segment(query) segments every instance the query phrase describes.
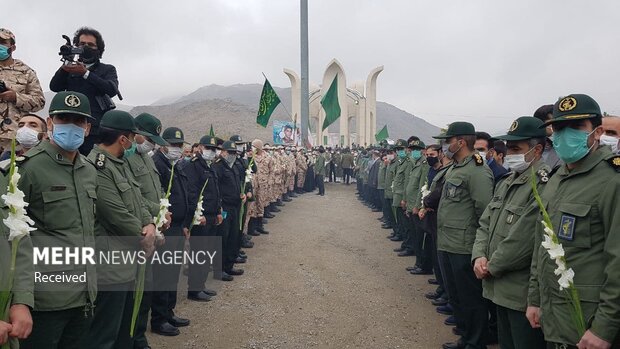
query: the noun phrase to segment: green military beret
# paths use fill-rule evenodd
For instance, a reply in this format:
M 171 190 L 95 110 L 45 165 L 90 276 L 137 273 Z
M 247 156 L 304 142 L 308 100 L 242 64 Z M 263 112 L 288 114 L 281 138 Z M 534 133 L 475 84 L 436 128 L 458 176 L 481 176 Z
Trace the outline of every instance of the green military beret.
M 558 100 L 554 105 L 552 118 L 544 123 L 541 127 L 545 127 L 550 124 L 557 122 L 586 119 L 603 116 L 602 115 L 600 107 L 594 99 L 584 94 L 572 94 Z
M 91 116 L 91 112 L 89 100 L 86 96 L 78 92 L 68 91 L 63 91 L 55 94 L 50 104 L 49 111 L 49 116 L 60 114 L 69 114 L 80 115 L 95 120 L 95 118 Z
M 472 123 L 466 122 L 462 122 L 454 122 L 450 124 L 446 132 L 436 136 L 433 136 L 433 138 L 438 139 L 448 139 L 456 136 L 475 135 L 475 129 Z
M 199 144 L 200 144 L 208 148 L 220 148 L 217 143 L 217 141 L 216 137 L 205 135 L 200 139 Z
M 395 144 L 394 147 L 395 148 L 406 148 L 407 146 L 407 141 L 403 139 L 398 139 Z
M 226 141 L 222 144 L 221 149 L 231 153 L 234 152 L 236 153 L 237 151 L 236 145 L 235 145 L 234 141 Z
M 231 136 L 229 140 L 237 144 L 239 144 L 244 143 L 242 139 L 239 135 L 235 135 Z
M 540 127 L 544 124 L 540 119 L 534 117 L 524 116 L 520 117 L 512 123 L 507 133 L 507 134 L 496 137 L 494 137 L 501 140 L 512 141 L 516 141 L 525 140 L 533 138 L 542 138 L 546 137 L 546 133 L 545 129 Z
M 425 149 L 426 147 L 423 141 L 422 141 L 418 139 L 412 139 L 408 144 L 408 148 L 419 149 Z
M 180 129 L 176 127 L 169 127 L 163 131 L 162 138 L 168 142 L 168 143 L 173 144 L 185 143 L 183 131 Z
M 100 127 L 122 131 L 130 131 L 130 132 L 147 136 L 151 136 L 146 132 L 140 131 L 137 127 L 133 117 L 127 112 L 119 110 L 111 110 L 104 113 L 100 123 Z
M 152 141 L 161 146 L 167 146 L 170 144 L 160 137 L 162 129 L 161 121 L 154 116 L 150 114 L 146 113 L 142 113 L 137 116 L 134 120 L 138 129 L 147 133 L 148 133 L 148 136 Z

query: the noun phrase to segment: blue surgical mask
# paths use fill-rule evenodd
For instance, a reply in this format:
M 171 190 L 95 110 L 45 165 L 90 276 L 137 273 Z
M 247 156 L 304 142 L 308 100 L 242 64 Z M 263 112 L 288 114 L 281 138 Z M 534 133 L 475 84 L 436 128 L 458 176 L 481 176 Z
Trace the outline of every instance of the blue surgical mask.
M 77 151 L 79 147 L 83 144 L 84 140 L 85 129 L 74 124 L 70 123 L 68 124 L 54 124 L 52 134 L 52 138 L 55 144 L 64 150 L 70 152 Z
M 10 48 L 1 44 L 0 45 L 0 61 L 4 61 L 7 60 L 10 56 L 9 49 Z
M 589 133 L 585 131 L 574 129 L 570 127 L 566 127 L 562 129 L 554 132 L 553 145 L 560 159 L 568 164 L 577 162 L 586 156 L 590 150 L 587 144 L 588 138 L 594 131 Z
M 397 153 L 398 157 L 402 159 L 406 158 L 406 151 L 404 150 L 398 150 Z
M 132 142 L 132 146 L 128 149 L 124 150 L 124 158 L 127 158 L 135 154 L 136 152 L 137 146 L 135 142 L 136 141 Z
M 415 160 L 417 160 L 421 158 L 422 156 L 421 150 L 413 150 L 411 153 L 411 158 Z

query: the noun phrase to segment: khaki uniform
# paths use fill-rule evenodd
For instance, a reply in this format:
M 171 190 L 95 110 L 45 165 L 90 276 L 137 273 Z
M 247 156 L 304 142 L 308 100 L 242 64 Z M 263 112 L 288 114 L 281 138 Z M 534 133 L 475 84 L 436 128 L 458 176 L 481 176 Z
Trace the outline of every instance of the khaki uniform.
M 45 98 L 35 71 L 18 59 L 14 59 L 14 64 L 7 67 L 0 66 L 0 80 L 4 81 L 7 87 L 16 92 L 16 102 L 12 103 L 8 103 L 4 102 L 0 103 L 0 118 L 6 117 L 11 118 L 14 122 L 4 127 L 5 130 L 0 130 L 0 141 L 4 146 L 8 145 L 7 141 L 13 138 L 17 129 L 17 123 L 24 114 L 37 112 L 45 106 Z
M 304 186 L 306 173 L 308 168 L 308 165 L 304 156 L 301 152 L 298 152 L 295 162 L 296 162 L 297 178 L 297 187 L 299 188 L 303 188 Z
M 268 205 L 269 175 L 269 157 L 267 153 L 263 151 L 262 153 L 254 155 L 254 162 L 257 168 L 257 173 L 253 175 L 252 181 L 253 193 L 255 200 L 250 202 L 248 206 L 248 210 L 249 216 L 253 218 L 262 217 L 264 213 L 264 207 Z
M 290 154 L 287 156 L 288 160 L 288 183 L 287 187 L 288 191 L 294 191 L 295 187 L 296 162 L 296 160 L 293 154 Z
M 587 328 L 597 336 L 610 343 L 618 338 L 620 327 L 620 237 L 617 230 L 620 225 L 620 206 L 617 201 L 620 196 L 620 157 L 612 154 L 609 147 L 604 146 L 583 158 L 579 167 L 571 171 L 564 165 L 550 178 L 541 196 L 549 214 L 555 231 L 564 250 L 567 266 L 575 271 L 574 284 L 578 291 Z M 579 340 L 570 315 L 570 305 L 567 301 L 565 292 L 559 290 L 558 277 L 553 273 L 557 266 L 545 249 L 541 247 L 543 228 L 541 223 L 536 224 L 534 252 L 532 261 L 528 305 L 541 307 L 541 323 L 546 341 L 575 345 Z M 537 222 L 543 220 L 539 215 Z

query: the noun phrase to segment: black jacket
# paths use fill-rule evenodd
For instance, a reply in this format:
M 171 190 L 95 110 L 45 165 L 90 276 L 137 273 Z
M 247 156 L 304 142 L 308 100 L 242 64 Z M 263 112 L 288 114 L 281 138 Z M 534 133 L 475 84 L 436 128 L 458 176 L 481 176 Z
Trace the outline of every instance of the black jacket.
M 73 91 L 81 93 L 88 97 L 92 116 L 97 120 L 93 122 L 93 127 L 98 128 L 102 116 L 105 111 L 116 108 L 111 98 L 118 94 L 118 85 L 119 85 L 116 68 L 112 65 L 101 63 L 95 63 L 89 70 L 89 75 L 86 80 L 81 76 L 71 75 L 60 67 L 50 81 L 50 88 L 52 92 L 69 91 Z
M 189 186 L 188 179 L 178 161 L 174 170 L 174 177 L 172 182 L 171 193 L 169 199 L 171 206 L 169 210 L 172 214 L 172 225 L 177 226 L 181 226 L 189 228 L 194 214 L 195 206 L 190 206 L 189 197 Z M 160 176 L 160 180 L 162 187 L 162 192 L 165 194 L 167 190 L 170 178 L 172 166 L 170 162 L 161 151 L 157 151 L 153 156 L 153 160 Z
M 231 168 L 224 159 L 218 158 L 213 164 L 212 166 L 216 173 L 218 178 L 218 184 L 222 202 L 222 208 L 230 207 L 239 209 L 241 205 L 241 198 L 240 200 L 241 188 L 240 175 L 238 166 L 234 166 Z
M 190 206 L 195 210 L 199 198 L 200 192 L 208 178 L 208 182 L 203 193 L 203 214 L 207 220 L 207 223 L 214 223 L 218 214 L 221 214 L 221 199 L 220 195 L 217 175 L 214 169 L 208 165 L 206 161 L 202 157 L 198 156 L 189 161 L 184 161 L 182 167 L 183 171 L 188 178 L 189 186 L 189 198 Z

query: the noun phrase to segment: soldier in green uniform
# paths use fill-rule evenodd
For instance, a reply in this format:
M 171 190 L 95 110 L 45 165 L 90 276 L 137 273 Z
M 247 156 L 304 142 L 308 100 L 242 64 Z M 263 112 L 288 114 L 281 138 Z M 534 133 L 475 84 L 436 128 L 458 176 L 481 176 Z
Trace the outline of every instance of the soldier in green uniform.
M 542 121 L 533 117 L 521 117 L 513 122 L 507 134 L 496 138 L 507 141 L 507 155 L 505 159 L 511 170 L 497 186 L 493 197 L 480 219 L 472 254 L 472 263 L 474 263 L 474 272 L 478 278 L 483 280 L 483 296 L 493 302 L 497 309 L 499 344 L 501 348 L 512 349 L 546 348 L 541 329 L 532 329 L 525 316 L 531 259 L 534 247 L 533 242 L 536 225 L 540 224 L 538 217 L 538 210 L 531 188 L 532 168 L 535 174 L 540 192 L 548 180 L 550 168 L 541 159 L 545 148 L 546 136 Z
M 314 170 L 315 170 L 316 185 L 319 189 L 317 195 L 324 196 L 325 192 L 324 183 L 324 178 L 326 174 L 326 163 L 325 150 L 323 146 L 319 146 L 319 153 L 317 156 Z
M 446 139 L 443 149 L 445 155 L 455 161 L 445 176 L 445 181 L 438 209 L 438 251 L 443 254 L 445 263 L 444 276 L 458 328 L 463 330 L 462 339 L 456 342 L 444 344 L 444 349 L 453 348 L 485 348 L 488 329 L 488 302 L 483 298 L 481 281 L 476 278 L 471 266 L 471 255 L 479 219 L 491 199 L 493 190 L 493 173 L 480 155 L 474 152 L 474 144 L 476 139 L 474 126 L 466 122 L 453 122 L 445 133 L 433 138 Z
M 612 154 L 610 146 L 600 146 L 600 139 L 604 132 L 602 128 L 602 113 L 596 101 L 587 95 L 573 94 L 556 101 L 553 110 L 553 118 L 545 123 L 553 125 L 553 145 L 559 157 L 564 163 L 549 180 L 542 195 L 542 200 L 550 216 L 554 231 L 563 247 L 567 267 L 574 271 L 573 283 L 578 291 L 587 330 L 583 336 L 579 336 L 571 318 L 570 304 L 566 298 L 565 291 L 560 290 L 557 276 L 554 272 L 558 267 L 541 244 L 543 237 L 543 224 L 537 224 L 535 234 L 536 238 L 532 263 L 528 301 L 527 316 L 533 327 L 542 327 L 545 339 L 557 347 L 602 348 L 619 347 L 620 313 L 620 237 L 617 230 L 620 225 L 620 206 L 617 201 L 620 196 L 620 156 Z
M 398 139 L 395 145 L 395 148 L 397 156 L 397 165 L 392 185 L 393 196 L 392 205 L 396 220 L 395 231 L 395 237 L 391 238 L 392 241 L 403 241 L 406 235 L 407 224 L 404 209 L 403 211 L 404 203 L 405 180 L 411 168 L 411 163 L 409 159 L 407 148 L 407 142 L 403 139 Z M 400 251 L 401 256 L 411 255 L 413 253 L 404 253 Z
M 379 161 L 379 166 L 377 178 L 377 191 L 376 196 L 377 194 L 376 200 L 379 208 L 381 209 L 382 215 L 379 220 L 384 223 L 386 222 L 386 218 L 385 213 L 383 207 L 385 192 L 385 181 L 387 166 L 385 148 L 377 161 Z
M 395 219 L 395 211 L 392 206 L 393 194 L 392 187 L 393 189 L 393 180 L 397 166 L 397 163 L 395 154 L 394 149 L 390 146 L 387 153 L 386 158 L 387 165 L 385 178 L 384 201 L 383 208 L 384 214 L 387 218 L 385 224 L 381 226 L 384 229 L 393 229 L 391 234 L 387 238 L 391 238 L 395 236 L 396 223 Z
M 136 251 L 140 248 L 149 254 L 153 252 L 155 239 L 155 227 L 152 216 L 146 206 L 140 190 L 140 186 L 134 177 L 126 160 L 126 155 L 134 146 L 134 138 L 136 134 L 150 135 L 137 129 L 133 118 L 128 112 L 112 110 L 104 114 L 100 123 L 99 131 L 100 143 L 95 146 L 87 158 L 97 171 L 97 197 L 95 231 L 97 238 L 97 249 L 104 253 L 119 251 Z M 133 306 L 134 288 L 138 265 L 131 263 L 116 264 L 111 262 L 100 264 L 97 269 L 99 292 L 95 305 L 94 317 L 89 331 L 87 347 L 106 349 L 132 347 L 132 340 L 130 336 L 130 326 Z
M 145 204 L 151 216 L 156 217 L 159 212 L 160 200 L 162 196 L 162 188 L 159 174 L 149 153 L 154 150 L 155 145 L 164 146 L 170 145 L 164 139 L 160 137 L 161 129 L 161 122 L 153 115 L 146 113 L 141 113 L 134 120 L 138 129 L 149 135 L 145 135 L 135 134 L 135 151 L 130 151 L 126 159 L 128 165 L 135 179 L 140 185 L 140 191 Z M 153 284 L 152 265 L 148 263 L 146 269 L 145 284 L 143 296 L 134 336 L 134 349 L 140 349 L 149 348 L 148 341 L 145 335 L 147 327 L 148 317 L 152 301 L 152 294 Z M 166 218 L 168 222 L 164 227 L 164 231 L 169 224 L 171 217 L 169 213 Z
M 96 171 L 77 150 L 90 130 L 90 106 L 86 96 L 76 92 L 66 91 L 55 95 L 50 105 L 47 126 L 51 133 L 50 140 L 41 142 L 24 155 L 24 159 L 19 166 L 21 176 L 19 187 L 25 194 L 24 200 L 29 203 L 27 214 L 35 223 L 36 230 L 31 232 L 34 247 L 69 247 L 73 248 L 94 247 L 94 231 L 96 192 Z M 58 274 L 65 272 L 75 275 L 86 273 L 86 283 L 74 283 L 60 286 L 42 282 L 34 284 L 33 333 L 19 344 L 23 348 L 83 348 L 88 346 L 85 341 L 92 317 L 92 305 L 97 296 L 95 265 L 48 265 L 38 264 L 34 270 L 43 274 Z

